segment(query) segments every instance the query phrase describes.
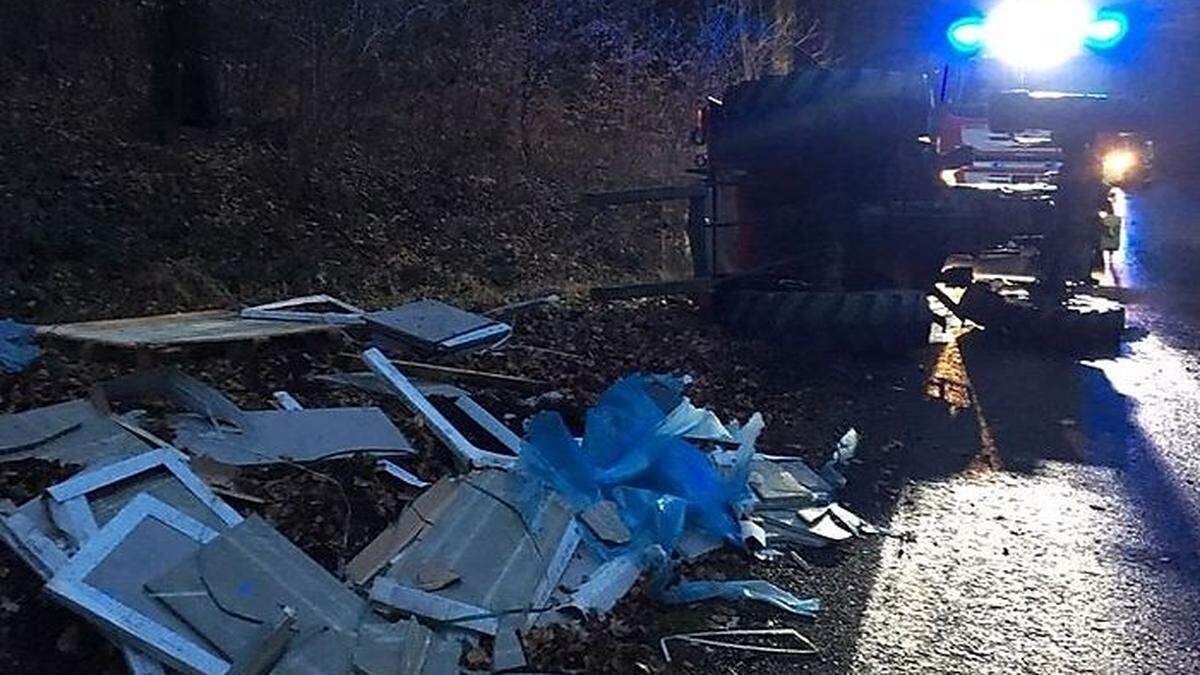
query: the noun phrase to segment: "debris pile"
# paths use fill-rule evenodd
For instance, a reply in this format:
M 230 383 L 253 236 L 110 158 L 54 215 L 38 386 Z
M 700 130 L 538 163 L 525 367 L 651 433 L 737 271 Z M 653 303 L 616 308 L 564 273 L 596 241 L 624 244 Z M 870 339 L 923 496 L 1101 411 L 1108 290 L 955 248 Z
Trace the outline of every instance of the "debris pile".
M 502 672 L 527 667 L 522 635 L 528 629 L 610 611 L 643 578 L 656 601 L 679 604 L 715 599 L 759 601 L 799 616 L 815 616 L 821 602 L 798 597 L 762 579 L 682 579 L 677 563 L 729 546 L 769 559 L 795 547 L 823 546 L 879 531 L 834 501 L 858 441 L 851 430 L 824 465 L 815 470 L 799 459 L 761 454 L 756 443 L 766 424 L 761 413 L 737 423 L 691 404 L 687 377 L 635 374 L 615 382 L 588 411 L 579 436 L 558 412 L 538 412 L 516 433 L 463 388 L 481 382 L 545 391 L 539 382 L 445 366 L 394 361 L 376 346 L 362 353 L 367 372 L 322 374 L 323 381 L 399 400 L 418 424 L 449 449 L 459 471 L 427 481 L 401 465 L 419 451 L 381 408 L 305 408 L 285 390 L 274 393 L 277 410 L 244 410 L 220 392 L 176 369 L 150 369 L 96 385 L 91 398 L 0 417 L 0 462 L 31 458 L 81 465 L 82 471 L 2 515 L 0 535 L 6 545 L 45 580 L 48 594 L 94 624 L 121 648 L 132 673 L 205 673 L 451 673 L 463 663 Z M 254 513 L 254 497 L 238 494 L 233 476 L 252 467 L 305 466 L 351 456 L 369 456 L 411 502 L 391 525 L 343 566 L 324 568 Z M 357 327 L 383 348 L 409 347 L 445 355 L 508 339 L 510 325 L 429 302 L 375 315 L 323 295 L 254 308 L 225 321 Z M 700 634 L 672 637 L 667 641 L 726 645 L 725 638 L 768 635 L 745 630 L 741 636 Z M 792 642 L 777 653 L 810 654 L 813 646 L 793 631 L 769 634 Z M 450 375 L 458 384 L 415 381 L 404 373 Z M 491 651 L 485 660 L 463 658 L 466 649 Z M 248 508 L 236 511 L 220 495 Z

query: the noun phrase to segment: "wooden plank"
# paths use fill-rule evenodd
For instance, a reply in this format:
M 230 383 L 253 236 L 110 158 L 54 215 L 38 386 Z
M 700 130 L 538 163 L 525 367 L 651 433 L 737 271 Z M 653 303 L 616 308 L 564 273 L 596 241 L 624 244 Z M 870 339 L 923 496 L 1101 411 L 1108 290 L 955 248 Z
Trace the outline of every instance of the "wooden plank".
M 39 326 L 38 335 L 80 342 L 95 343 L 129 349 L 143 347 L 198 345 L 272 338 L 337 331 L 337 326 L 244 319 L 236 312 L 225 310 L 206 311 L 67 324 Z

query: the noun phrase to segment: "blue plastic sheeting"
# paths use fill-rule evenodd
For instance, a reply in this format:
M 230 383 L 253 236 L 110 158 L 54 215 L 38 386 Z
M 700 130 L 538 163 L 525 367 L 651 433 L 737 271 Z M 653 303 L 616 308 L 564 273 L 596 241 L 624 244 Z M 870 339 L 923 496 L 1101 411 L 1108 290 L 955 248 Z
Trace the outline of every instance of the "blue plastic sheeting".
M 41 352 L 34 342 L 36 331 L 34 327 L 18 323 L 11 320 L 0 320 L 0 371 L 13 374 L 22 372 L 35 363 L 40 356 Z
M 721 599 L 734 601 L 747 600 L 766 602 L 791 613 L 812 618 L 821 610 L 820 599 L 801 599 L 766 581 L 760 580 L 746 580 L 744 581 L 685 581 L 673 587 L 660 591 L 656 598 L 669 604 L 684 604 L 713 599 Z
M 635 551 L 657 544 L 665 551 L 672 551 L 684 532 L 687 504 L 682 498 L 641 489 L 621 486 L 613 489 L 613 497 L 619 508 L 622 519 L 632 535 L 632 540 L 628 546 Z
M 686 524 L 740 545 L 741 541 L 735 515 L 750 496 L 747 480 L 755 433 L 744 435 L 732 471 L 720 472 L 707 455 L 680 435 L 662 432 L 663 421 L 685 401 L 681 392 L 687 381 L 667 376 L 634 375 L 620 380 L 607 390 L 588 414 L 582 443 L 575 439 L 558 413 L 542 413 L 531 418 L 519 459 L 527 471 L 558 491 L 571 505 L 583 510 L 603 498 L 612 499 L 622 506 L 621 517 L 632 532 L 637 532 L 655 517 L 670 525 L 657 528 L 653 542 L 671 552 L 679 536 L 674 525 L 678 508 L 673 501 L 660 502 L 659 497 L 668 496 L 683 503 Z M 635 488 L 648 494 L 623 492 L 619 499 L 618 488 Z

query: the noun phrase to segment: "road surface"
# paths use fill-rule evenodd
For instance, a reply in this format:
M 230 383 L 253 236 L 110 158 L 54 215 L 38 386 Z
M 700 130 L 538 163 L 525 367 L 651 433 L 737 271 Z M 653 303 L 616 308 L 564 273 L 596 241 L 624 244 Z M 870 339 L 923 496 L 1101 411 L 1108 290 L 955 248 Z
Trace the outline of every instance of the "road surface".
M 1084 362 L 985 346 L 969 336 L 942 356 L 969 393 L 957 402 L 962 414 L 977 418 L 978 437 L 965 469 L 944 474 L 913 469 L 891 521 L 893 532 L 909 535 L 885 540 L 862 616 L 850 669 L 862 673 L 1200 673 L 1200 249 L 1200 187 L 1164 184 L 1131 198 L 1125 247 L 1111 262 L 1109 292 L 1130 302 L 1130 337 L 1120 358 Z

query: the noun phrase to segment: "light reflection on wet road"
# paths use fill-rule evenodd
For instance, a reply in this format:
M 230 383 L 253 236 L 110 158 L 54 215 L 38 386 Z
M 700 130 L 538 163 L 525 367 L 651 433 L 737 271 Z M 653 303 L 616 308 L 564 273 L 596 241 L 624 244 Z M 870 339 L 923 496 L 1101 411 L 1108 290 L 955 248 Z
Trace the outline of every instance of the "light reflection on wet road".
M 892 538 L 886 542 L 864 620 L 854 668 L 861 673 L 985 673 L 1200 673 L 1200 308 L 1200 190 L 1164 184 L 1132 199 L 1124 250 L 1113 260 L 1111 276 L 1130 303 L 1131 338 L 1120 358 L 1082 363 L 1029 352 L 999 350 L 965 341 L 961 348 L 976 408 L 988 431 L 989 457 L 984 470 L 971 470 L 942 480 L 911 483 L 891 524 L 895 531 L 913 533 L 915 540 Z

